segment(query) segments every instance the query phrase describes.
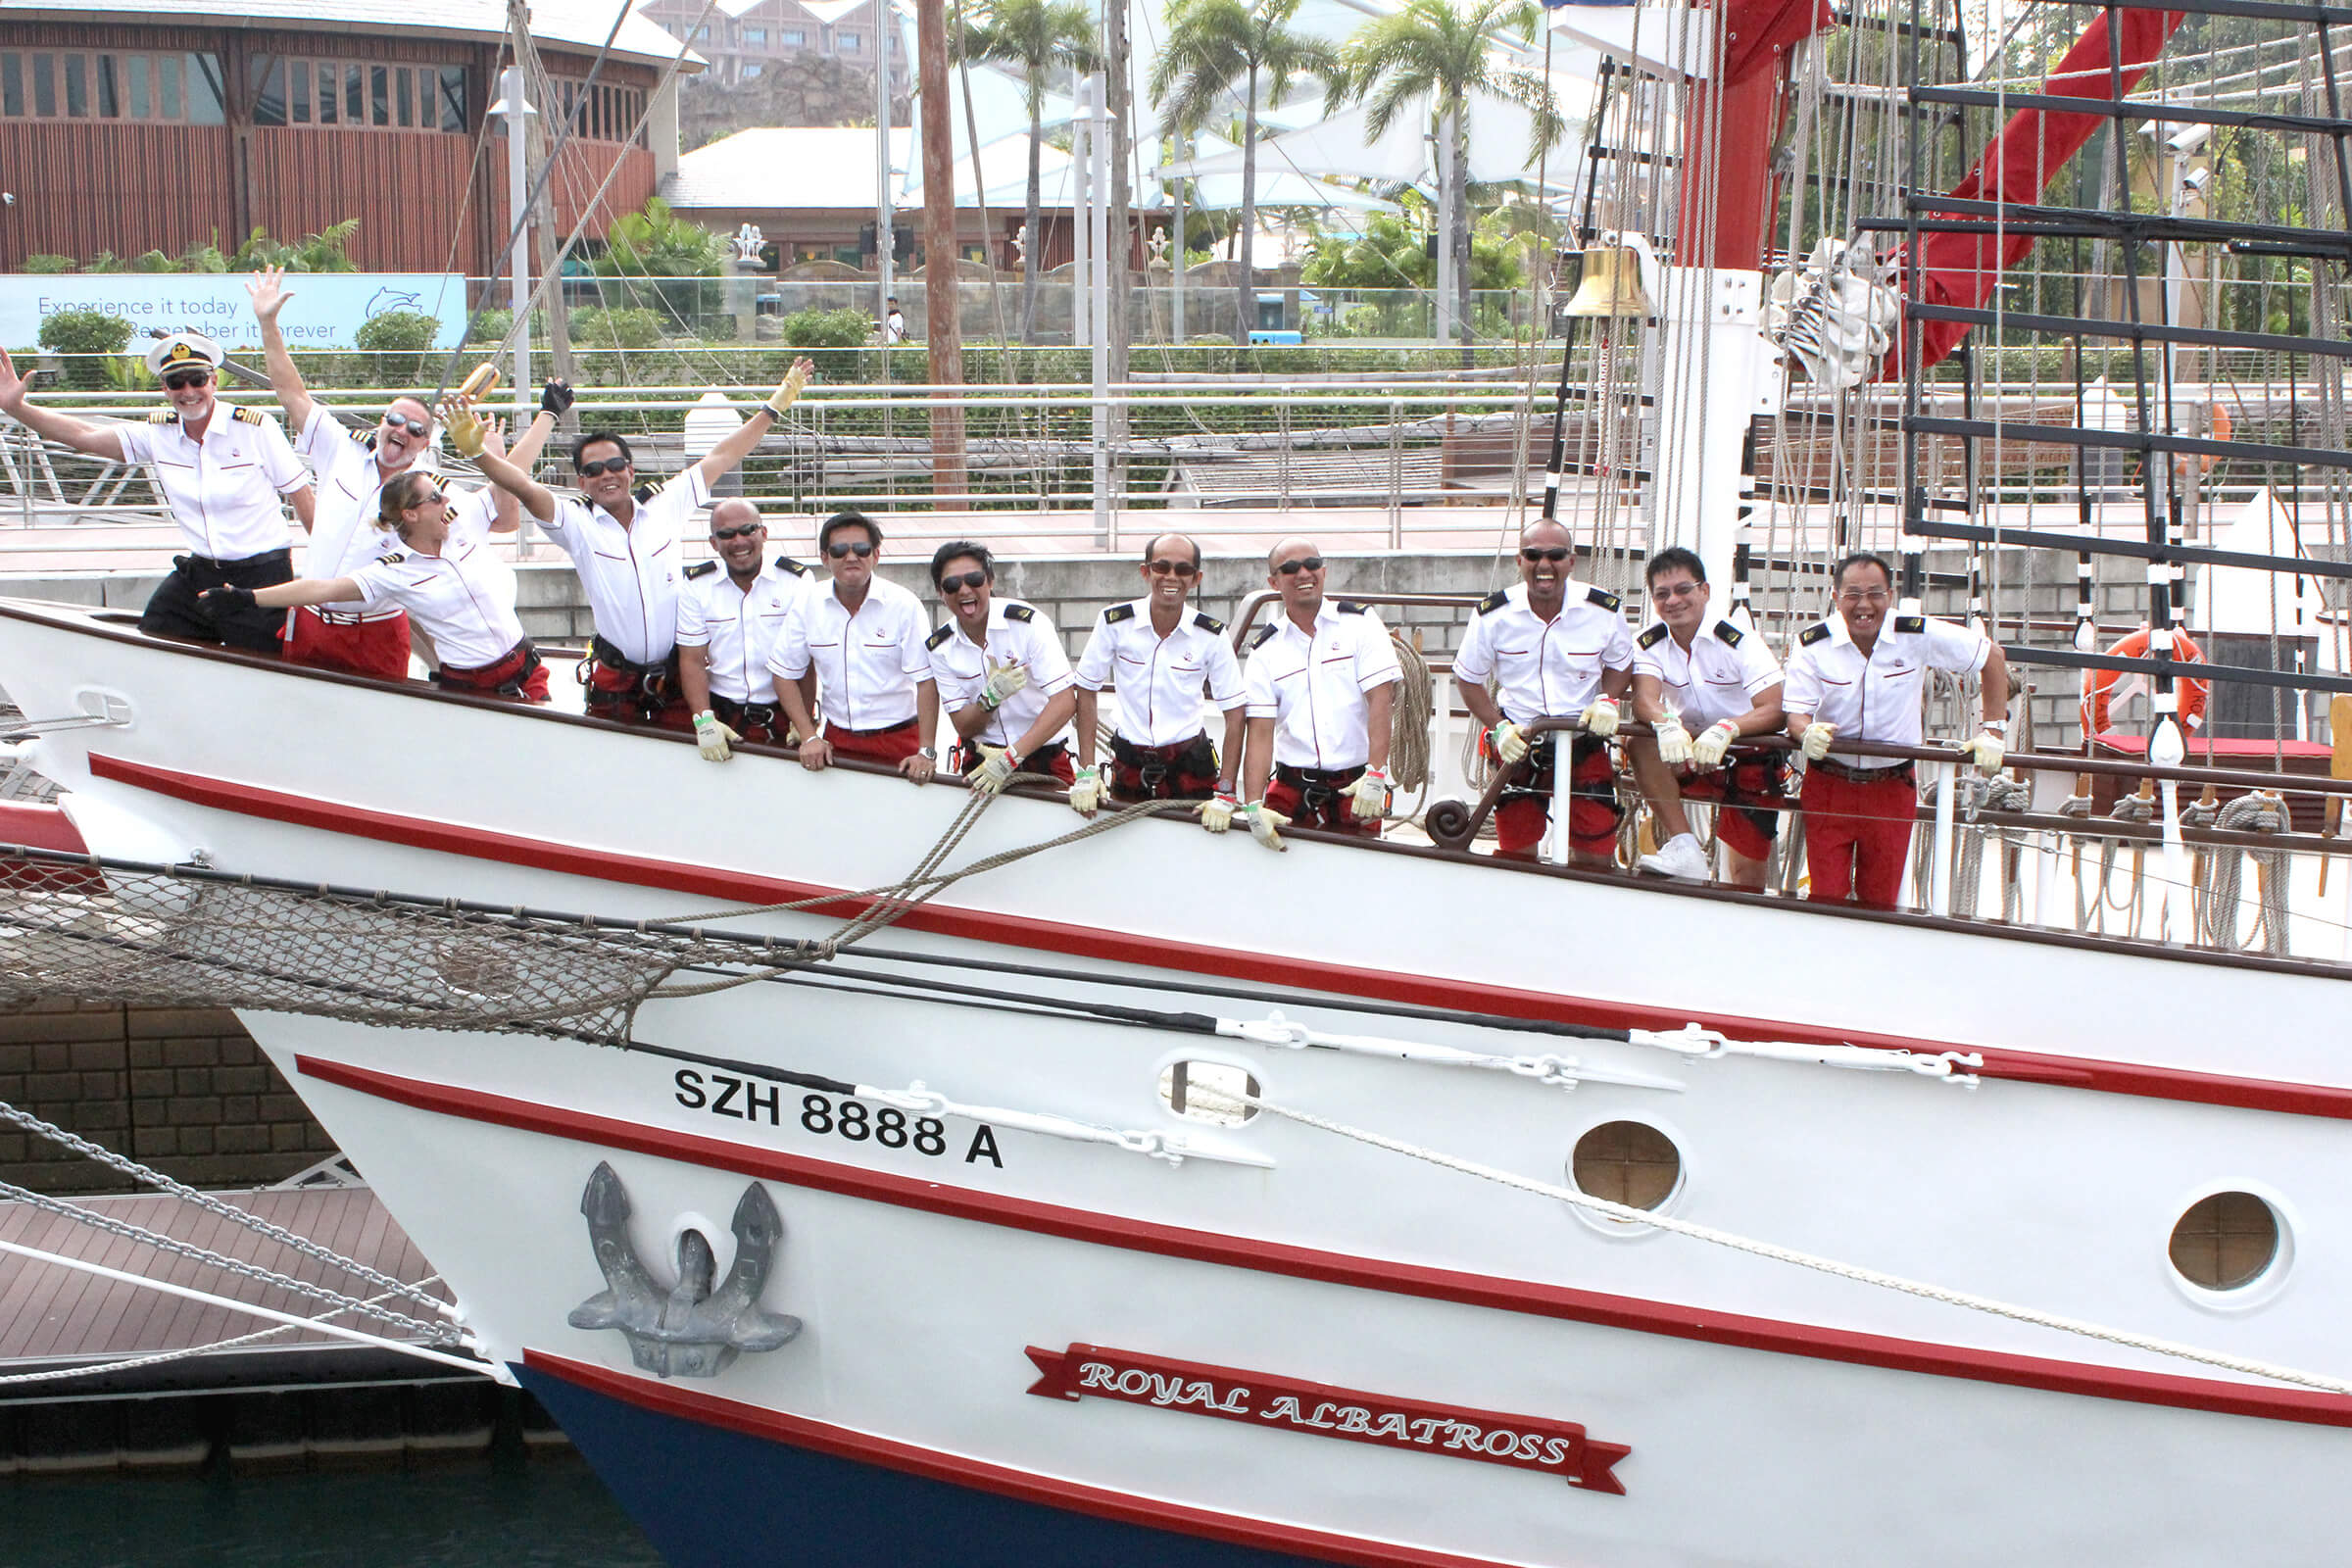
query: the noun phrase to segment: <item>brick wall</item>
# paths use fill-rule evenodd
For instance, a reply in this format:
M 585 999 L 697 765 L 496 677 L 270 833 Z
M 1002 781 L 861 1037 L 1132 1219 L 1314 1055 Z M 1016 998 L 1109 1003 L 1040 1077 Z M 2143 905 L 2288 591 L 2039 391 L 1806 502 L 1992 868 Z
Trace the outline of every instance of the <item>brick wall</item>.
M 0 1100 L 195 1186 L 265 1186 L 293 1174 L 330 1154 L 334 1147 L 229 1011 L 121 1006 L 55 1002 L 0 1012 Z M 35 1136 L 0 1127 L 0 1179 L 52 1194 L 122 1191 L 133 1185 L 106 1168 Z

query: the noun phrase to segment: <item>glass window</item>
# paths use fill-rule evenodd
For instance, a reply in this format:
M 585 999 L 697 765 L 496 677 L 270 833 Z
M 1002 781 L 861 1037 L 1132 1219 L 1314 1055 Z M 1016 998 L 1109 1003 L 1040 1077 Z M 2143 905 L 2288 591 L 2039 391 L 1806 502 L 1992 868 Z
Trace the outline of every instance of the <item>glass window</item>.
M 96 56 L 96 83 L 98 91 L 98 114 L 104 118 L 119 118 L 122 112 L 118 86 L 117 56 L 110 54 Z
M 793 29 L 784 29 L 779 32 L 779 42 L 781 46 L 789 48 L 806 47 L 807 37 L 805 30 Z
M 54 79 L 55 56 L 47 53 L 37 53 L 32 56 L 34 83 L 34 113 L 43 118 L 55 118 L 58 111 Z
M 466 128 L 466 116 L 465 91 L 466 74 L 463 67 L 451 66 L 441 68 L 439 74 L 441 101 L 440 122 L 442 130 L 462 133 Z
M 221 66 L 217 56 L 205 53 L 192 53 L 187 56 L 188 119 L 192 123 L 214 125 L 224 124 Z
M 282 59 L 272 57 L 265 64 L 257 62 L 261 67 L 261 79 L 257 88 L 253 109 L 253 123 L 258 126 L 281 126 L 286 123 L 285 66 Z
M 389 69 L 381 65 L 368 68 L 369 78 L 370 123 L 379 127 L 387 126 L 390 122 Z
M 66 112 L 69 117 L 83 118 L 89 114 L 88 73 L 86 56 L 78 54 L 64 55 Z
M 396 103 L 397 122 L 401 127 L 413 127 L 415 122 L 413 77 L 410 71 L 403 69 L 395 73 Z
M 363 68 L 356 64 L 349 64 L 344 67 L 344 122 L 354 125 L 366 125 L 367 120 Z
M 321 63 L 318 69 L 318 121 L 322 124 L 334 124 L 339 122 L 338 111 L 340 100 L 337 81 L 337 69 L 332 63 Z
M 153 118 L 153 99 L 151 91 L 151 60 L 145 55 L 125 55 L 122 59 L 125 94 L 125 114 L 130 120 L 145 121 Z
M 24 65 L 22 53 L 12 52 L 0 52 L 0 114 L 10 117 L 21 117 L 24 116 Z
M 758 77 L 761 74 L 762 66 L 760 62 L 748 62 L 742 68 L 742 73 L 745 79 Z
M 290 122 L 300 124 L 311 123 L 311 111 L 313 71 L 309 61 L 297 61 L 292 63 L 289 75 L 290 91 L 288 110 Z
M 157 60 L 159 86 L 159 118 L 169 122 L 183 120 L 182 79 L 185 57 L 178 55 L 164 55 Z
M 860 34 L 845 32 L 837 35 L 838 49 L 844 53 L 862 53 L 863 41 Z

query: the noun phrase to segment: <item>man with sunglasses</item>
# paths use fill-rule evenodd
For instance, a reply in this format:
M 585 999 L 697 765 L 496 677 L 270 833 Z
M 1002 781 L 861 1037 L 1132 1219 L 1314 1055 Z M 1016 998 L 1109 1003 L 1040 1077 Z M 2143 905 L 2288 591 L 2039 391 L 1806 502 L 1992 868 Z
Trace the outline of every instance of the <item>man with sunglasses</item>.
M 943 707 L 958 738 L 957 753 L 950 760 L 986 792 L 1000 791 L 1016 771 L 1050 775 L 1066 786 L 1075 778 L 1069 750 L 1070 720 L 1077 707 L 1070 665 L 1053 622 L 1029 604 L 993 598 L 994 561 L 986 546 L 959 539 L 939 547 L 930 564 L 930 577 L 950 615 L 926 640 L 931 671 Z
M 210 337 L 182 331 L 158 340 L 145 355 L 148 367 L 162 384 L 172 407 L 141 423 L 86 418 L 35 407 L 7 353 L 0 351 L 0 408 L 44 439 L 110 462 L 147 465 L 189 548 L 151 598 L 140 619 L 141 632 L 277 655 L 283 615 L 246 602 L 201 603 L 203 590 L 224 585 L 259 589 L 293 577 L 283 496 L 306 529 L 313 519 L 315 494 L 309 475 L 276 421 L 255 409 L 223 406 L 215 399 L 215 378 L 225 354 Z
M 812 362 L 802 357 L 763 405 L 698 461 L 662 487 L 636 486 L 633 455 L 624 436 L 610 430 L 589 430 L 574 442 L 570 458 L 584 495 L 560 498 L 531 478 L 525 469 L 496 455 L 458 449 L 499 486 L 514 495 L 547 535 L 569 556 L 590 605 L 594 629 L 590 659 L 583 667 L 588 714 L 623 723 L 686 725 L 689 717 L 680 695 L 676 639 L 682 541 L 686 519 L 712 501 L 712 485 L 741 463 L 799 396 L 813 368 Z
M 1740 738 L 1779 733 L 1784 724 L 1781 666 L 1754 628 L 1707 618 L 1710 592 L 1701 559 L 1688 548 L 1672 547 L 1653 554 L 1644 568 L 1649 600 L 1659 618 L 1634 640 L 1632 700 L 1635 717 L 1652 724 L 1653 736 L 1633 736 L 1627 744 L 1634 771 L 1666 840 L 1659 851 L 1639 860 L 1640 870 L 1685 880 L 1706 881 L 1712 869 L 1683 808 L 1685 798 L 1721 800 L 1715 834 L 1730 855 L 1730 880 L 1737 886 L 1761 890 L 1785 801 L 1785 754 L 1778 751 L 1730 751 Z
M 1312 541 L 1287 538 L 1270 553 L 1267 584 L 1280 593 L 1282 614 L 1252 638 L 1245 675 L 1247 723 L 1243 777 L 1244 811 L 1253 837 L 1269 848 L 1283 848 L 1275 828 L 1289 823 L 1368 837 L 1378 837 L 1392 789 L 1386 766 L 1392 740 L 1392 712 L 1402 675 L 1386 625 L 1366 606 L 1325 599 L 1326 561 Z
M 894 764 L 919 786 L 935 773 L 938 692 L 931 671 L 927 617 L 914 594 L 875 574 L 883 539 L 878 525 L 858 511 L 844 511 L 827 519 L 818 529 L 817 544 L 832 576 L 829 588 L 812 591 L 791 618 L 767 663 L 792 727 L 804 737 L 798 750 L 803 766 L 816 772 L 842 757 Z M 823 720 L 821 729 L 800 684 L 813 669 Z
M 1498 857 L 1533 860 L 1550 816 L 1555 749 L 1546 735 L 1531 745 L 1522 728 L 1541 718 L 1577 717 L 1584 728 L 1571 747 L 1571 803 L 1567 830 L 1574 863 L 1593 870 L 1613 867 L 1620 812 L 1608 744 L 1620 724 L 1619 703 L 1632 685 L 1633 643 L 1615 595 L 1574 579 L 1575 549 L 1567 528 L 1546 518 L 1525 528 L 1518 553 L 1519 585 L 1481 602 L 1454 661 L 1455 687 L 1465 709 L 1484 729 L 1486 753 L 1513 775 L 1494 811 Z M 1486 690 L 1490 677 L 1497 682 L 1499 702 Z
M 1243 746 L 1245 686 L 1222 621 L 1189 608 L 1189 598 L 1200 576 L 1201 556 L 1195 540 L 1172 532 L 1152 540 L 1138 570 L 1148 588 L 1145 597 L 1109 607 L 1099 615 L 1075 670 L 1076 768 L 1068 802 L 1083 814 L 1093 815 L 1106 798 L 1124 806 L 1158 800 L 1207 800 L 1202 820 L 1220 832 L 1232 819 Z M 1114 687 L 1114 721 L 1107 780 L 1096 767 L 1100 693 Z M 1223 748 L 1212 747 L 1203 720 L 1211 705 L 1224 715 Z
M 283 287 L 283 268 L 268 268 L 246 285 L 260 326 L 271 388 L 295 430 L 294 449 L 314 467 L 318 492 L 302 574 L 320 580 L 345 578 L 402 546 L 378 521 L 378 501 L 385 483 L 421 463 L 431 470 L 433 415 L 422 396 L 395 397 L 375 426 L 364 432 L 349 429 L 313 397 L 285 343 L 277 318 L 292 294 Z M 407 679 L 411 655 L 410 617 L 397 602 L 371 608 L 353 602 L 296 607 L 286 621 L 284 653 L 289 662 L 391 680 Z M 514 497 L 493 486 L 470 492 L 451 490 L 454 527 L 461 533 L 509 533 L 519 527 L 520 510 Z M 528 466 L 553 425 L 536 422 L 513 452 L 513 461 Z M 494 426 L 485 436 L 494 450 L 505 451 Z
M 677 638 L 680 686 L 703 759 L 726 762 L 734 743 L 784 745 L 788 731 L 767 663 L 791 617 L 816 590 L 808 567 L 783 555 L 769 563 L 762 559 L 768 532 L 756 507 L 747 500 L 729 498 L 712 506 L 709 533 L 717 559 L 685 567 L 678 600 Z
M 1987 775 L 1999 772 L 2005 753 L 2009 684 L 2005 655 L 1981 631 L 1919 615 L 1886 616 L 1891 598 L 1891 575 L 1883 559 L 1860 551 L 1839 561 L 1832 573 L 1837 614 L 1802 631 L 1788 662 L 1784 700 L 1788 728 L 1808 762 L 1800 799 L 1805 814 L 1809 899 L 1831 902 L 1854 899 L 1865 906 L 1889 910 L 1897 906 L 1918 805 L 1913 762 L 1832 751 L 1836 740 L 1920 744 L 1927 670 L 1980 675 L 1983 721 L 1979 733 L 1960 750 Z

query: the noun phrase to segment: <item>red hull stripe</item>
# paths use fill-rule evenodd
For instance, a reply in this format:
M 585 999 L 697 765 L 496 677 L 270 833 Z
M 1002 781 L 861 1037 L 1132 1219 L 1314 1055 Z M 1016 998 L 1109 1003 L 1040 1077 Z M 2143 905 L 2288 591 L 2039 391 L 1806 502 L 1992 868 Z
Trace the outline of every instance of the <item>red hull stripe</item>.
M 77 828 L 62 808 L 52 806 L 0 801 L 0 842 L 75 855 L 86 855 L 90 853 Z
M 1503 1568 L 1496 1559 L 1477 1558 L 1205 1509 L 1065 1480 L 917 1446 L 629 1375 L 538 1350 L 524 1350 L 525 1367 L 650 1411 L 905 1473 L 1118 1522 L 1347 1564 L 1380 1565 L 1384 1568 Z
M 1848 1032 L 1730 1014 L 1683 1013 L 1608 1001 L 1264 955 L 929 903 L 904 917 L 906 926 L 968 940 L 1368 999 L 1600 1027 L 1677 1029 L 1692 1021 L 1734 1037 L 1935 1053 L 1965 1048 L 1889 1035 Z M 718 898 L 756 906 L 801 901 L 844 890 L 571 846 L 299 797 L 92 753 L 87 757 L 92 774 L 202 806 L 381 842 L 612 882 Z M 2253 1079 L 2040 1054 L 1984 1049 L 1984 1076 L 2143 1097 L 2352 1120 L 2352 1089 Z M 836 906 L 845 916 L 865 905 L 844 894 Z
M 2352 1426 L 2352 1399 L 2312 1391 L 2120 1369 L 1853 1332 L 1265 1242 L 990 1194 L 606 1117 L 299 1054 L 296 1069 L 306 1077 L 414 1108 L 970 1221 L 1097 1245 L 1313 1281 L 1758 1350 L 2135 1402 L 2335 1426 Z

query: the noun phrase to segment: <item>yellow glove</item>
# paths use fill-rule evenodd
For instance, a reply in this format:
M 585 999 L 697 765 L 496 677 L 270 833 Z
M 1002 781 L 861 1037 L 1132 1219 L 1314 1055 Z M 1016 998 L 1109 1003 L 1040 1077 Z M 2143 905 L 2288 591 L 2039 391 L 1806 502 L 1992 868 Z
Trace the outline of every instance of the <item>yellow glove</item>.
M 1290 825 L 1291 818 L 1274 811 L 1260 801 L 1250 803 L 1244 809 L 1253 839 L 1264 848 L 1280 852 L 1288 850 L 1277 829 Z
M 1963 753 L 1973 760 L 1982 773 L 1989 777 L 2000 772 L 2005 757 L 2005 741 L 1989 729 L 1984 729 L 1962 747 Z
M 469 460 L 479 458 L 486 448 L 488 434 L 485 422 L 469 404 L 462 399 L 445 400 L 440 409 L 440 417 L 452 447 L 459 455 Z
M 1385 769 L 1369 767 L 1343 791 L 1352 815 L 1360 821 L 1378 821 L 1385 817 L 1390 801 L 1392 782 Z
M 998 748 L 983 744 L 979 747 L 983 760 L 981 765 L 971 774 L 972 787 L 981 794 L 991 796 L 1001 793 L 1018 769 L 1019 760 L 1008 748 Z
M 704 760 L 723 763 L 731 759 L 731 747 L 743 738 L 707 709 L 693 716 L 694 729 L 699 754 Z
M 1834 726 L 1815 720 L 1808 725 L 1799 744 L 1799 749 L 1808 761 L 1819 761 L 1826 757 L 1836 737 Z
M 1086 816 L 1094 815 L 1104 801 L 1105 793 L 1101 776 L 1095 767 L 1078 768 L 1068 792 L 1068 801 L 1073 809 Z
M 1728 750 L 1739 735 L 1739 725 L 1735 720 L 1726 719 L 1719 721 L 1691 742 L 1690 760 L 1699 767 L 1711 769 L 1721 765 Z
M 985 710 L 994 711 L 1006 700 L 1024 690 L 1031 680 L 1025 665 L 1015 662 L 1001 662 L 989 659 L 985 662 L 988 674 L 978 700 Z
M 1228 831 L 1238 804 L 1232 795 L 1221 793 L 1202 805 L 1200 815 L 1201 826 L 1209 833 L 1221 835 Z
M 1604 739 L 1615 735 L 1620 725 L 1620 712 L 1617 703 L 1611 698 L 1601 695 L 1583 710 L 1580 720 L 1585 730 L 1593 736 Z
M 1690 762 L 1693 757 L 1693 741 L 1678 715 L 1670 713 L 1652 726 L 1660 760 L 1669 766 L 1677 766 Z
M 780 419 L 794 403 L 805 388 L 813 372 L 813 363 L 806 358 L 802 358 L 794 363 L 784 379 L 766 401 L 765 406 L 775 417 Z
M 1506 718 L 1501 718 L 1490 730 L 1490 741 L 1497 760 L 1506 766 L 1515 765 L 1526 757 L 1530 745 L 1519 727 Z

